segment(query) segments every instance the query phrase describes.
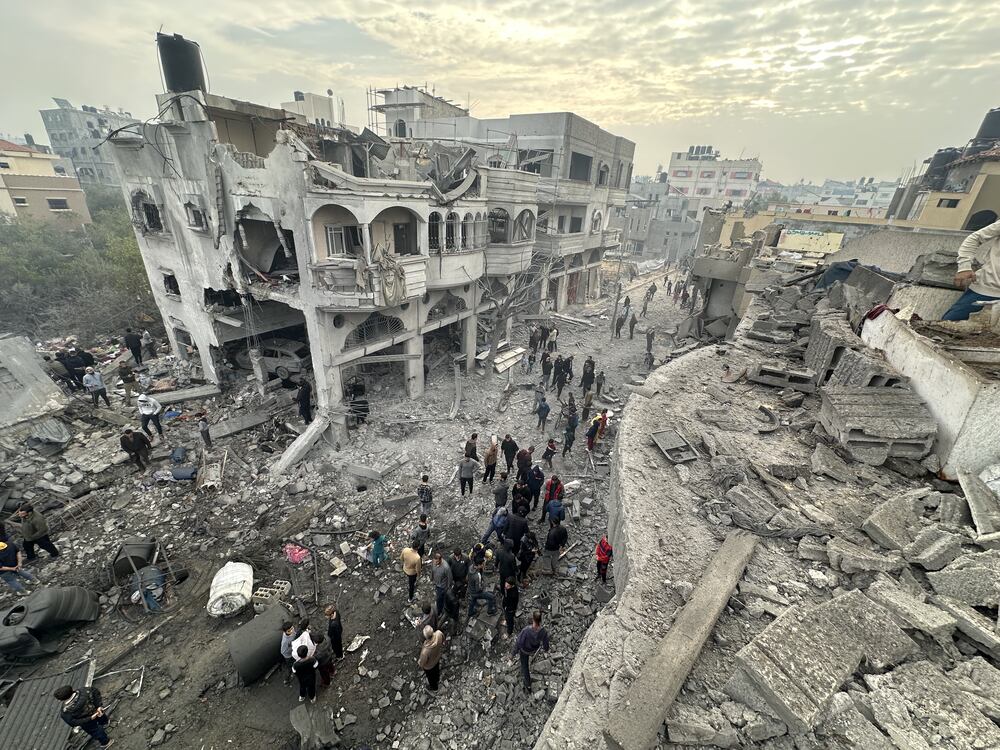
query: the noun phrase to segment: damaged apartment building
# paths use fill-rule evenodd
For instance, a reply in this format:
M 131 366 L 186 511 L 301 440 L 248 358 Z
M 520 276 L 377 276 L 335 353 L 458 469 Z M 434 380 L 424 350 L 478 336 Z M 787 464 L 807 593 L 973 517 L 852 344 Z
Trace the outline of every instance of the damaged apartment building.
M 179 36 L 157 36 L 168 93 L 157 96 L 157 119 L 116 131 L 107 144 L 117 166 L 151 284 L 174 353 L 200 367 L 206 380 L 217 383 L 233 377 L 237 368 L 252 369 L 260 380 L 313 372 L 319 408 L 342 434 L 350 412 L 343 406 L 376 379 L 382 388 L 414 398 L 423 394 L 425 373 L 444 362 L 475 367 L 477 350 L 488 349 L 493 309 L 514 289 L 531 282 L 526 301 L 536 309 L 556 309 L 600 295 L 598 267 L 605 249 L 616 244 L 617 233 L 606 229 L 611 206 L 623 204 L 635 145 L 571 114 L 520 115 L 504 120 L 475 120 L 463 110 L 422 106 L 442 100 L 420 89 L 400 88 L 381 93 L 372 110 L 393 126 L 385 139 L 368 127 L 360 131 L 296 112 L 240 101 L 207 92 L 198 45 Z M 428 121 L 408 113 L 449 114 L 447 118 Z M 412 119 L 405 127 L 394 128 L 404 113 Z

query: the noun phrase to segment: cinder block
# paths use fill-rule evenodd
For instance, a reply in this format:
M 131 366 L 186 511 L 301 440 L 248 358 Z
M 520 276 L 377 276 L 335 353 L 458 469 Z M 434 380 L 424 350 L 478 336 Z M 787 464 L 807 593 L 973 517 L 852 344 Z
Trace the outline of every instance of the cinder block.
M 804 392 L 815 392 L 814 374 L 812 371 L 795 370 L 783 367 L 781 363 L 771 362 L 764 362 L 753 365 L 747 376 L 750 381 L 773 386 L 792 389 Z
M 827 382 L 832 385 L 863 387 L 901 387 L 908 388 L 908 380 L 890 366 L 879 352 L 866 348 L 861 350 L 848 349 L 843 351 Z
M 816 383 L 821 386 L 828 381 L 846 351 L 865 349 L 865 345 L 849 326 L 845 320 L 831 317 L 814 318 L 811 328 L 809 343 L 804 356 L 805 366 L 816 374 Z

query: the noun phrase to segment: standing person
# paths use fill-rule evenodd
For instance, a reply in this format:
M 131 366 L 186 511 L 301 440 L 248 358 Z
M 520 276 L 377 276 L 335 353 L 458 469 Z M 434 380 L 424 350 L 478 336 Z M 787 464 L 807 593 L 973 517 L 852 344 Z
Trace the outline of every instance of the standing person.
M 615 324 L 615 337 L 621 339 L 621 331 L 624 325 L 625 321 L 625 316 L 621 315 L 616 319 Z
M 517 574 L 517 560 L 513 552 L 513 545 L 511 539 L 505 539 L 502 544 L 496 555 L 495 565 L 498 575 L 498 587 L 502 594 L 503 584 L 506 579 Z
M 518 480 L 515 484 L 511 492 L 511 506 L 515 513 L 522 507 L 526 508 L 526 513 L 530 508 L 531 492 L 527 484 L 524 480 Z
M 526 480 L 530 469 L 534 446 L 529 446 L 529 448 L 519 450 L 516 455 L 517 471 L 516 479 L 522 479 Z
M 582 421 L 586 423 L 588 420 L 592 406 L 594 397 L 594 391 L 588 390 L 584 396 L 582 414 Z
M 546 481 L 542 513 L 539 521 L 544 521 L 547 514 L 549 515 L 551 521 L 561 521 L 565 519 L 565 511 L 562 501 L 564 497 L 564 488 L 561 481 L 557 475 L 553 475 Z
M 386 545 L 387 541 L 386 537 L 375 530 L 369 532 L 369 542 L 363 549 L 363 556 L 375 567 L 379 567 L 386 557 Z
M 329 638 L 320 632 L 313 635 L 313 639 L 316 646 L 315 656 L 318 662 L 318 669 L 322 686 L 327 687 L 331 684 L 331 680 L 334 672 L 334 657 L 332 648 Z
M 540 324 L 540 335 L 539 342 L 542 349 L 545 350 L 547 347 L 547 342 L 550 334 L 550 330 L 546 322 L 545 323 Z
M 207 415 L 203 415 L 199 420 L 198 425 L 200 435 L 203 442 L 207 449 L 212 450 L 212 441 L 210 431 L 210 425 L 207 419 Z
M 340 660 L 344 658 L 343 646 L 342 642 L 343 634 L 343 624 L 338 609 L 332 605 L 328 605 L 325 609 L 324 612 L 328 620 L 327 631 L 327 636 L 336 659 Z
M 467 619 L 471 620 L 477 614 L 479 601 L 486 601 L 488 606 L 488 614 L 493 615 L 496 611 L 496 599 L 493 593 L 483 589 L 483 562 L 475 563 L 474 569 L 469 573 L 468 586 L 469 602 Z
M 460 548 L 455 548 L 448 562 L 451 569 L 453 580 L 453 593 L 457 601 L 461 602 L 465 598 L 467 590 L 470 565 L 470 561 Z
M 453 585 L 453 575 L 450 566 L 444 562 L 442 554 L 438 551 L 434 551 L 433 560 L 431 571 L 431 576 L 435 589 L 435 603 L 438 613 L 443 612 L 445 608 L 445 599 L 446 595 L 451 589 Z
M 564 447 L 562 453 L 563 459 L 569 453 L 575 440 L 575 429 L 576 425 L 568 421 L 564 431 Z M 551 461 L 550 463 L 550 469 L 551 467 Z
M 133 368 L 123 361 L 118 364 L 117 377 L 121 380 L 124 390 L 124 400 L 126 405 L 130 405 L 132 394 L 136 387 L 136 376 Z
M 555 387 L 556 382 L 563 371 L 565 366 L 565 361 L 561 354 L 558 354 L 553 362 L 553 369 L 552 373 L 553 377 L 552 382 L 552 387 Z
M 506 505 L 508 498 L 509 485 L 508 480 L 508 475 L 506 472 L 502 472 L 499 481 L 492 491 L 495 501 L 495 507 L 502 507 Z
M 498 458 L 498 446 L 495 437 L 491 437 L 490 444 L 484 456 L 484 463 L 485 467 L 482 479 L 485 482 L 493 483 L 495 477 Z
M 973 232 L 964 239 L 958 250 L 958 270 L 954 278 L 955 286 L 965 290 L 958 300 L 945 312 L 941 319 L 948 321 L 959 321 L 968 320 L 971 314 L 983 308 L 977 303 L 994 301 L 1000 299 L 1000 220 Z M 977 259 L 982 261 L 981 267 L 975 271 L 971 268 Z
M 553 360 L 550 358 L 545 358 L 542 362 L 543 383 L 546 388 L 549 386 L 550 379 L 554 368 Z
M 461 495 L 465 496 L 467 487 L 470 494 L 473 492 L 473 482 L 476 471 L 480 464 L 474 459 L 466 455 L 458 464 L 458 473 L 461 491 Z
M 537 509 L 543 485 L 546 477 L 540 467 L 536 463 L 528 473 L 526 481 L 529 490 L 532 503 L 532 510 Z
M 558 327 L 553 327 L 550 336 L 548 343 L 549 351 L 557 351 L 559 330 Z
M 309 648 L 305 645 L 300 645 L 296 653 L 297 658 L 292 666 L 292 671 L 298 679 L 299 685 L 299 702 L 304 702 L 308 696 L 312 704 L 316 702 L 316 680 L 319 663 L 317 659 L 309 653 Z
M 607 573 L 609 564 L 613 556 L 613 549 L 607 538 L 607 534 L 603 534 L 595 548 L 595 555 L 597 563 L 597 576 L 605 585 L 607 582 Z
M 0 577 L 10 589 L 20 596 L 26 595 L 26 591 L 20 581 L 24 580 L 33 583 L 37 582 L 37 577 L 23 568 L 24 561 L 22 552 L 12 541 L 0 541 Z
M 64 685 L 53 691 L 53 698 L 62 702 L 60 717 L 69 726 L 78 727 L 98 743 L 101 748 L 110 748 L 115 741 L 109 738 L 105 728 L 109 721 L 108 713 L 102 706 L 102 696 L 96 688 L 86 687 L 76 690 L 70 685 Z
M 416 583 L 422 567 L 422 555 L 412 547 L 408 546 L 403 548 L 401 555 L 401 559 L 402 569 L 408 580 L 408 602 L 413 603 L 415 596 Z
M 284 621 L 281 625 L 281 637 L 279 651 L 288 670 L 284 680 L 284 684 L 290 684 L 293 672 L 292 667 L 295 661 L 295 654 L 293 646 L 294 641 L 299 637 L 299 632 L 291 621 Z
M 145 432 L 147 436 L 152 437 L 152 433 L 148 426 L 151 421 L 156 429 L 159 436 L 163 438 L 163 430 L 160 421 L 160 415 L 162 411 L 162 407 L 160 403 L 150 396 L 144 393 L 138 397 L 137 402 L 140 418 L 141 429 Z
M 533 414 L 537 412 L 537 408 L 545 397 L 545 393 L 546 387 L 544 383 L 540 382 L 536 387 L 534 393 L 534 403 L 529 413 Z
M 418 665 L 424 672 L 428 681 L 427 690 L 432 695 L 437 694 L 440 676 L 440 661 L 445 639 L 444 633 L 428 625 L 423 628 L 424 641 L 418 659 Z
M 141 470 L 150 464 L 150 454 L 151 444 L 149 438 L 141 432 L 135 432 L 129 428 L 125 430 L 120 439 L 120 443 L 121 449 L 129 455 L 135 462 Z
M 298 412 L 305 424 L 310 424 L 312 420 L 312 409 L 311 405 L 312 393 L 312 387 L 310 383 L 306 378 L 302 377 L 295 395 L 294 399 L 298 405 Z
M 644 298 L 640 314 L 640 317 L 645 318 L 647 315 L 648 306 L 650 299 L 648 296 Z
M 143 330 L 141 340 L 145 354 L 145 357 L 149 359 L 155 359 L 157 354 L 157 349 L 155 341 L 148 330 Z
M 419 500 L 421 514 L 425 516 L 429 514 L 432 506 L 433 496 L 433 491 L 429 483 L 429 475 L 425 473 L 421 477 L 421 482 L 417 489 L 417 493 Z
M 557 451 L 557 449 L 554 438 L 550 438 L 543 453 L 542 458 L 547 464 L 549 469 L 552 470 L 553 468 L 552 460 Z
M 528 346 L 532 354 L 536 354 L 537 352 L 539 340 L 539 333 L 536 326 L 532 326 L 529 333 Z
M 91 396 L 93 404 L 96 408 L 99 402 L 99 398 L 103 398 L 107 406 L 111 407 L 103 377 L 100 372 L 91 367 L 87 367 L 83 379 L 83 385 Z
M 536 413 L 538 416 L 538 422 L 537 429 L 544 432 L 548 416 L 551 408 L 543 396 L 537 408 Z
M 623 302 L 623 306 L 626 310 L 630 308 L 631 304 L 631 300 L 629 295 L 626 295 Z
M 687 286 L 685 285 L 682 292 L 681 297 L 680 303 L 682 308 L 687 304 L 690 298 L 690 293 Z
M 81 387 L 83 386 L 83 376 L 85 367 L 87 366 L 75 348 L 71 348 L 61 361 L 66 368 L 71 378 Z
M 668 295 L 672 293 L 672 283 L 668 276 L 665 276 L 664 279 L 665 290 Z
M 646 332 L 646 351 L 651 353 L 655 334 L 655 328 L 649 328 Z
M 673 302 L 676 306 L 680 297 L 682 289 L 682 285 L 679 280 L 674 286 L 673 295 Z
M 528 522 L 526 518 L 527 512 L 525 506 L 521 505 L 507 515 L 507 522 L 506 537 L 512 544 L 512 551 L 515 555 L 519 555 L 522 539 L 528 528 Z
M 633 313 L 629 322 L 629 338 L 632 339 L 634 338 L 634 330 L 638 322 L 638 319 L 634 313 Z
M 48 553 L 50 557 L 57 557 L 61 554 L 49 538 L 49 530 L 47 522 L 41 512 L 34 509 L 32 505 L 27 503 L 21 505 L 16 514 L 20 523 L 20 532 L 23 538 L 27 562 L 31 562 L 38 558 L 35 553 L 35 545 L 39 546 Z
M 536 353 L 533 351 L 528 354 L 527 367 L 527 374 L 531 374 L 533 370 L 534 366 L 536 362 Z
M 478 439 L 478 433 L 472 433 L 471 436 L 465 445 L 464 451 L 465 457 L 468 457 L 478 461 L 478 455 L 477 451 L 478 445 L 477 441 Z
M 568 378 L 568 374 L 564 367 L 560 369 L 560 370 L 556 378 L 555 386 L 557 390 L 557 399 L 561 399 L 561 394 L 567 383 Z
M 508 638 L 513 635 L 516 619 L 516 613 L 519 602 L 519 590 L 517 586 L 517 582 L 515 576 L 509 576 L 504 581 L 502 601 Z
M 598 373 L 598 374 L 595 380 L 596 397 L 600 397 L 601 392 L 603 387 L 605 383 L 605 375 L 603 370 Z
M 440 616 L 434 602 L 424 602 L 421 608 L 422 616 L 416 626 L 418 642 L 422 643 L 423 637 L 423 631 L 424 627 L 429 626 L 436 630 L 438 627 Z
M 509 474 L 512 466 L 514 465 L 514 458 L 517 454 L 517 442 L 512 438 L 508 432 L 500 443 L 500 452 L 503 453 L 503 457 L 507 464 L 507 473 Z
M 526 582 L 529 570 L 539 551 L 539 544 L 535 534 L 529 527 L 522 537 L 518 559 L 520 564 L 519 579 L 522 585 Z
M 654 298 L 655 294 L 658 289 L 654 281 L 647 290 L 646 297 L 650 301 Z
M 529 666 L 531 657 L 540 650 L 549 651 L 549 638 L 547 632 L 542 626 L 542 614 L 539 609 L 532 612 L 532 623 L 521 630 L 513 646 L 512 656 L 520 656 L 521 677 L 526 690 L 530 692 L 532 679 Z
M 588 452 L 593 452 L 596 440 L 600 427 L 600 422 L 596 416 L 595 419 L 591 421 L 585 434 L 587 441 L 587 448 Z
M 136 365 L 141 367 L 143 363 L 142 348 L 142 338 L 137 334 L 133 332 L 131 328 L 127 328 L 123 339 L 124 343 L 130 352 Z
M 593 366 L 589 367 L 587 363 L 585 362 L 581 377 L 582 395 L 586 398 L 586 394 L 590 392 L 595 379 L 595 375 Z
M 58 383 L 67 385 L 72 392 L 78 390 L 78 385 L 75 380 L 71 377 L 69 371 L 62 362 L 58 353 L 55 360 L 49 355 L 43 355 L 44 366 L 49 375 Z
M 558 571 L 558 565 L 561 551 L 565 547 L 568 540 L 568 533 L 561 523 L 560 519 L 553 517 L 550 521 L 550 528 L 545 540 L 544 550 L 545 564 L 543 567 L 543 573 L 555 576 Z
M 426 553 L 426 544 L 429 539 L 429 523 L 426 514 L 421 514 L 417 525 L 411 533 L 411 541 L 410 545 L 422 558 Z

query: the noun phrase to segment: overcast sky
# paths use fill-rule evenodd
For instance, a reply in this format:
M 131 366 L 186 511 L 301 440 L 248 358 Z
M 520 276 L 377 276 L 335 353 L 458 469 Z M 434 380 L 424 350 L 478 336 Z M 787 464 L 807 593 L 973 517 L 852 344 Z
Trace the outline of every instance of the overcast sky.
M 675 150 L 710 143 L 727 155 L 757 155 L 763 160 L 765 176 L 785 182 L 821 178 L 899 177 L 940 146 L 964 144 L 975 132 L 986 110 L 1000 103 L 1000 5 L 980 0 L 855 2 L 712 0 L 540 3 L 526 0 L 445 3 L 438 0 L 329 0 L 213 0 L 130 0 L 124 3 L 89 0 L 47 0 L 31 3 L 5 3 L 0 58 L 5 74 L 0 101 L 0 133 L 30 133 L 47 141 L 37 109 L 51 107 L 53 95 L 80 104 L 119 106 L 145 118 L 154 113 L 154 94 L 162 90 L 154 43 L 156 30 L 181 34 L 201 43 L 213 92 L 276 106 L 295 89 L 324 93 L 330 87 L 345 98 L 350 123 L 366 124 L 366 87 L 431 83 L 438 94 L 471 105 L 473 116 L 500 116 L 512 112 L 573 111 L 637 142 L 636 174 L 650 173 Z

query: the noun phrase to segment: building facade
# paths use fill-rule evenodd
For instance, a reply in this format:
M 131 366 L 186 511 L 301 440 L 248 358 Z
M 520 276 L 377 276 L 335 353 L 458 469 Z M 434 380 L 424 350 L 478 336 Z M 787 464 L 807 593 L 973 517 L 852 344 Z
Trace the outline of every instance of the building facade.
M 0 141 L 0 217 L 9 220 L 29 218 L 35 220 L 72 226 L 91 222 L 85 195 L 78 180 L 73 176 L 58 172 L 61 161 L 59 156 L 7 141 Z
M 115 187 L 119 184 L 114 165 L 106 151 L 97 148 L 113 130 L 138 122 L 130 113 L 122 110 L 117 111 L 85 105 L 77 109 L 65 99 L 55 98 L 56 108 L 41 110 L 40 112 L 53 152 L 72 161 L 78 178 L 82 184 Z
M 757 192 L 762 165 L 758 158 L 738 159 L 722 158 L 720 152 L 711 146 L 692 146 L 685 152 L 672 152 L 667 171 L 669 184 L 691 200 L 691 209 L 697 212 L 704 208 L 721 208 L 728 203 L 739 207 Z
M 613 226 L 620 227 L 622 234 L 622 253 L 636 260 L 647 261 L 661 260 L 672 264 L 691 254 L 696 246 L 700 222 L 697 210 L 693 209 L 689 198 L 672 187 L 668 181 L 666 172 L 658 172 L 654 179 L 633 182 L 624 211 L 617 211 Z
M 546 260 L 539 271 L 548 279 L 538 289 L 540 306 L 556 311 L 600 297 L 600 266 L 606 254 L 619 251 L 621 231 L 611 225 L 615 210 L 623 209 L 632 173 L 635 143 L 611 133 L 572 113 L 557 113 L 518 114 L 503 118 L 480 119 L 467 116 L 423 118 L 407 125 L 413 143 L 457 143 L 475 149 L 491 168 L 536 175 L 537 181 L 532 203 L 537 205 L 535 251 Z M 512 221 L 512 233 L 525 234 L 507 205 L 489 205 L 490 226 L 502 226 Z M 386 120 L 400 119 L 398 110 L 385 109 Z
M 326 96 L 305 92 L 297 91 L 293 92 L 293 101 L 281 103 L 281 109 L 302 116 L 307 123 L 320 127 L 341 128 L 347 127 L 346 113 L 344 101 L 340 96 L 335 95 L 332 90 L 328 90 Z

